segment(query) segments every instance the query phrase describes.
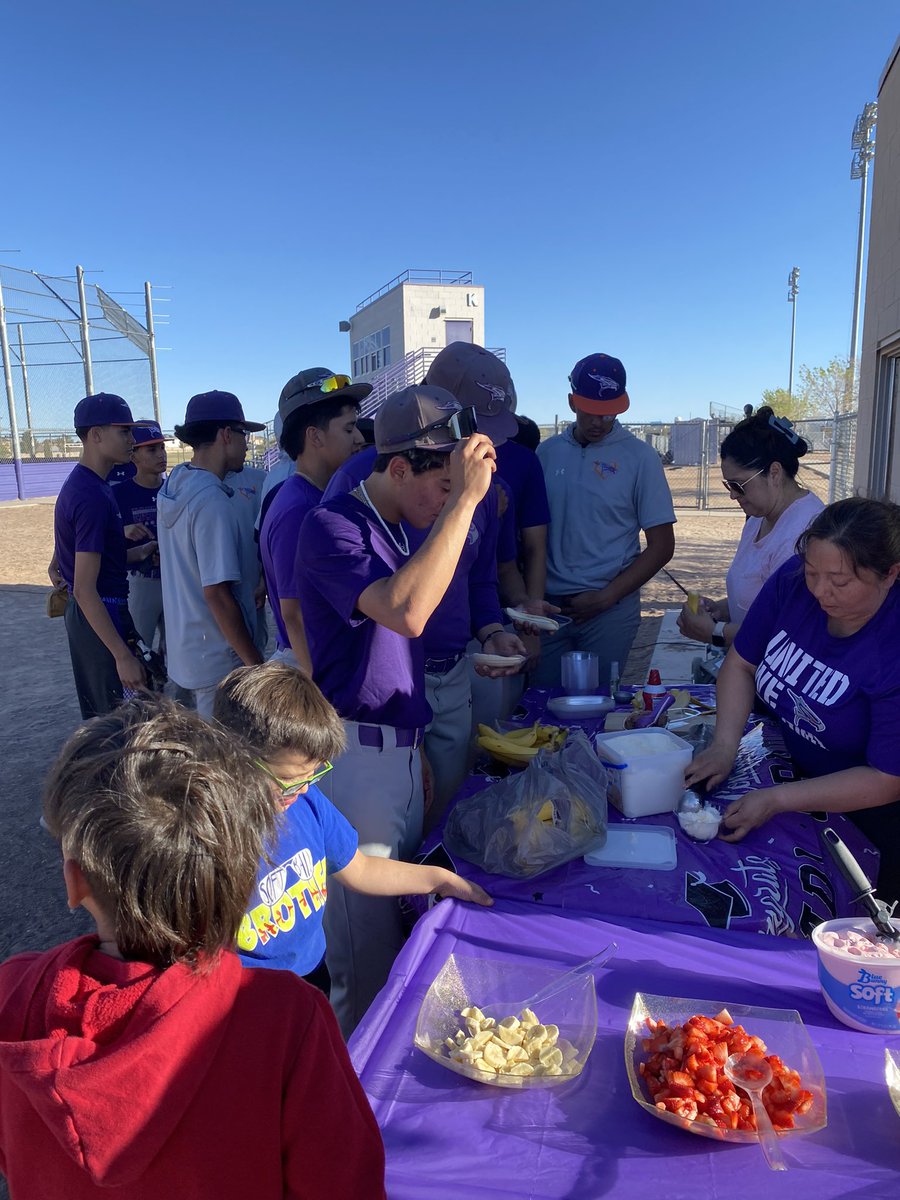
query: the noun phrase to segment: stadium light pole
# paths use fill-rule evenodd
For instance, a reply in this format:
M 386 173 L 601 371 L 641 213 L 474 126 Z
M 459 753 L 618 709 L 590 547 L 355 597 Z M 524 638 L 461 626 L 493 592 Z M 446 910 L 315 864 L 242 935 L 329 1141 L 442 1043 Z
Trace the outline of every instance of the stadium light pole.
M 860 317 L 864 242 L 869 166 L 875 154 L 875 130 L 877 119 L 877 103 L 868 102 L 855 122 L 851 139 L 851 146 L 854 152 L 850 173 L 851 180 L 861 180 L 857 246 L 857 257 L 851 331 L 847 396 L 848 402 L 852 395 L 856 366 Z
M 789 379 L 788 396 L 792 397 L 796 323 L 796 305 L 798 290 L 799 268 L 795 266 L 791 270 L 788 277 L 789 290 L 787 299 L 792 305 L 792 313 L 789 370 Z

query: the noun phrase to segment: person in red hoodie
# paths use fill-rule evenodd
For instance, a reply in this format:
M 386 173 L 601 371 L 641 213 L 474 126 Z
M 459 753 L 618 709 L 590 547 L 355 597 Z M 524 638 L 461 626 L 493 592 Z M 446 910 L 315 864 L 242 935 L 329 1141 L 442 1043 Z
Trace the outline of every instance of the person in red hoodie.
M 87 909 L 98 931 L 48 951 L 18 955 L 0 966 L 0 1170 L 7 1176 L 12 1200 L 162 1200 L 297 1200 L 325 1195 L 356 1200 L 384 1198 L 384 1156 L 380 1133 L 324 996 L 291 972 L 243 968 L 232 948 L 263 853 L 278 820 L 265 778 L 226 733 L 166 699 L 136 699 L 83 725 L 66 745 L 51 772 L 44 797 L 44 820 L 62 845 L 68 907 Z

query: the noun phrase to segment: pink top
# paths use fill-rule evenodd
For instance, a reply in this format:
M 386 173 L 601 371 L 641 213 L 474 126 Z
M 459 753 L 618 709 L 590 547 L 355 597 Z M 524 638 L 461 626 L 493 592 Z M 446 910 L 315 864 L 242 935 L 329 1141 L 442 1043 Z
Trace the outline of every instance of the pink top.
M 794 501 L 779 517 L 771 531 L 764 537 L 756 539 L 764 518 L 751 517 L 746 520 L 738 547 L 726 577 L 727 598 L 730 622 L 741 622 L 764 583 L 782 564 L 795 554 L 795 544 L 799 536 L 824 507 L 821 500 L 811 492 Z

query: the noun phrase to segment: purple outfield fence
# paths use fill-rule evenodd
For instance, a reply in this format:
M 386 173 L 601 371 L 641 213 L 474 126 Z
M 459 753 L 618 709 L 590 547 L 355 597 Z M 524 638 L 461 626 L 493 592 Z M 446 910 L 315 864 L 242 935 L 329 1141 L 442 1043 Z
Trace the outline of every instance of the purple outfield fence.
M 24 494 L 23 499 L 56 496 L 75 464 L 75 460 L 45 462 L 31 462 L 25 461 L 20 464 Z M 14 464 L 0 462 L 0 501 L 15 500 L 19 498 Z

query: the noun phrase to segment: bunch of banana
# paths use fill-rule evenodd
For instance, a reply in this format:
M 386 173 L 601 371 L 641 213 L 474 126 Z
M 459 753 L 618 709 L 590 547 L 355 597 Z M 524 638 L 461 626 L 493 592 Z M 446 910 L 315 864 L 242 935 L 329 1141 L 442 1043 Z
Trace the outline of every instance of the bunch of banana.
M 478 745 L 496 759 L 508 765 L 524 765 L 537 755 L 541 749 L 557 750 L 565 743 L 567 730 L 556 726 L 545 726 L 536 721 L 533 726 L 502 733 L 484 724 L 479 724 Z

